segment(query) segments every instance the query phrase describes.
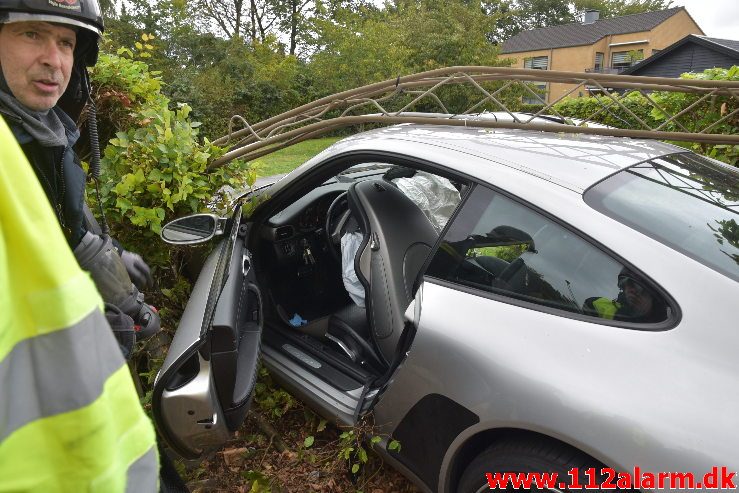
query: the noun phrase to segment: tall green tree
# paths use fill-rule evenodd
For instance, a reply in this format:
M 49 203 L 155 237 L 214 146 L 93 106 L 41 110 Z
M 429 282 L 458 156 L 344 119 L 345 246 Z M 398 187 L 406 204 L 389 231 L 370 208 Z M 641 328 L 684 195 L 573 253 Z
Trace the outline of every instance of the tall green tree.
M 314 50 L 309 66 L 314 79 L 319 80 L 322 87 L 330 88 L 329 93 L 405 74 L 451 65 L 498 65 L 498 49 L 487 41 L 486 35 L 492 28 L 493 18 L 487 15 L 479 1 L 451 0 L 446 2 L 426 1 L 398 1 L 382 10 L 365 7 L 336 9 L 328 16 L 320 12 L 313 24 L 316 31 Z
M 584 13 L 585 10 L 594 9 L 600 11 L 600 18 L 608 18 L 646 12 L 662 10 L 672 7 L 673 0 L 633 0 L 625 2 L 621 0 L 575 0 L 573 5 L 577 15 Z

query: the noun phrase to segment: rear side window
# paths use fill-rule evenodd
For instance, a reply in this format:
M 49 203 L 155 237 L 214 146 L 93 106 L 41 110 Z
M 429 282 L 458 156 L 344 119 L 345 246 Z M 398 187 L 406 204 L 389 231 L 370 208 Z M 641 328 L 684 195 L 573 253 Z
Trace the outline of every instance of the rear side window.
M 639 323 L 659 323 L 668 319 L 669 307 L 657 290 L 636 273 L 630 271 L 622 264 L 575 234 L 539 213 L 492 190 L 477 186 L 448 230 L 426 273 L 429 276 L 485 292 L 492 293 L 542 306 L 580 314 L 597 319 Z
M 694 259 L 734 280 L 739 282 L 739 172 L 700 156 L 688 153 L 671 155 L 648 161 L 619 172 L 593 187 L 585 195 L 585 201 L 593 208 Z

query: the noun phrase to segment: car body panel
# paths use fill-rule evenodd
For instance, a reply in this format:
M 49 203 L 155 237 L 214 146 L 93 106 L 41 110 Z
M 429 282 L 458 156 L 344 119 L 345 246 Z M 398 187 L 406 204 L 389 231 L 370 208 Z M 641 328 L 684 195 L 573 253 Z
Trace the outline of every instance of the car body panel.
M 699 299 L 711 298 L 718 306 L 730 306 L 739 294 L 736 283 L 691 260 L 681 258 L 662 244 L 640 245 L 640 256 L 654 260 L 644 271 L 660 281 L 681 307 L 683 315 L 675 329 L 656 332 L 633 330 L 577 320 L 480 296 L 472 295 L 430 280 L 425 281 L 420 326 L 408 357 L 375 408 L 377 422 L 398 424 L 415 403 L 428 394 L 443 394 L 479 415 L 480 423 L 461 433 L 447 452 L 441 471 L 441 491 L 448 491 L 449 467 L 458 447 L 481 430 L 512 428 L 538 432 L 577 447 L 611 467 L 629 471 L 636 465 L 651 471 L 691 471 L 702 474 L 717 464 L 739 469 L 739 462 L 725 464 L 739 438 L 739 396 L 730 390 L 739 374 L 739 363 L 734 356 L 739 334 L 729 329 L 737 324 L 729 310 L 712 314 Z M 450 306 L 455 306 L 455 330 L 450 330 L 446 315 Z M 706 398 L 718 401 L 711 416 L 706 416 Z M 644 384 L 645 380 L 661 383 L 658 389 Z M 701 285 L 702 295 L 696 300 L 695 284 Z M 639 240 L 638 233 L 632 231 L 630 241 Z M 429 372 L 443 366 L 444 372 Z
M 451 397 L 480 416 L 480 422 L 458 436 L 445 455 L 439 476 L 439 491 L 449 491 L 451 467 L 457 448 L 481 430 L 516 428 L 542 433 L 579 448 L 609 466 L 629 470 L 636 464 L 649 471 L 690 470 L 701 474 L 731 455 L 730 444 L 738 442 L 739 436 L 727 441 L 725 435 L 739 433 L 738 397 L 727 395 L 739 372 L 739 365 L 734 357 L 739 335 L 725 332 L 737 324 L 729 312 L 709 313 L 701 300 L 706 296 L 718 306 L 729 306 L 739 295 L 736 283 L 660 243 L 586 206 L 581 195 L 588 187 L 622 169 L 648 159 L 686 150 L 660 142 L 511 130 L 492 130 L 407 126 L 370 131 L 339 142 L 294 172 L 299 175 L 335 155 L 370 152 L 407 155 L 411 145 L 413 157 L 474 178 L 479 182 L 505 192 L 578 231 L 587 231 L 587 239 L 618 259 L 624 259 L 663 288 L 675 300 L 681 317 L 676 327 L 662 332 L 639 331 L 587 322 L 469 294 L 427 281 L 420 326 L 408 356 L 374 408 L 377 423 L 389 423 L 385 429 L 389 434 L 413 406 L 426 395 L 437 393 Z M 722 398 L 725 405 L 706 421 L 703 393 Z M 659 389 L 636 388 L 646 374 L 655 381 L 671 383 Z M 433 320 L 446 320 L 449 306 L 457 306 L 454 331 Z M 500 332 L 477 334 L 479 328 L 492 326 L 487 320 L 497 320 Z M 598 367 L 600 379 L 582 377 Z M 685 434 L 686 416 L 697 425 Z M 710 362 L 693 355 L 714 354 L 716 359 Z M 695 285 L 708 286 L 696 300 Z M 532 341 L 546 341 L 540 347 L 530 345 Z M 440 374 L 431 370 L 442 367 L 448 370 Z M 699 396 L 694 399 L 678 397 L 685 394 Z M 673 407 L 684 399 L 679 412 Z
M 488 187 L 557 223 L 649 281 L 667 299 L 673 314 L 667 323 L 645 326 L 605 321 L 475 290 L 425 276 L 414 302 L 405 312 L 405 320 L 414 322 L 415 335 L 405 357 L 380 389 L 361 385 L 343 392 L 301 366 L 293 348 L 266 348 L 262 358 L 277 380 L 322 415 L 347 426 L 372 407 L 379 432 L 391 437 L 419 403 L 431 396 L 442 396 L 450 416 L 456 407 L 470 413 L 461 431 L 437 452 L 438 471 L 421 473 L 409 458 L 414 447 L 433 447 L 433 426 L 442 427 L 450 423 L 432 423 L 430 433 L 404 445 L 400 453 L 389 452 L 385 440 L 373 446 L 424 491 L 454 491 L 460 453 L 481 434 L 497 430 L 515 430 L 547 436 L 578 449 L 608 466 L 629 472 L 635 465 L 646 471 L 692 471 L 698 476 L 716 466 L 739 470 L 735 447 L 739 440 L 739 395 L 734 391 L 739 373 L 739 333 L 733 306 L 739 298 L 739 284 L 693 259 L 589 207 L 582 198 L 588 188 L 627 167 L 656 157 L 689 151 L 669 144 L 635 139 L 517 130 L 496 130 L 443 126 L 400 125 L 362 133 L 338 142 L 259 193 L 270 197 L 251 215 L 267 229 L 282 226 L 299 217 L 301 204 L 315 203 L 324 192 L 336 194 L 342 186 L 327 186 L 315 194 L 318 185 L 333 175 L 335 166 L 360 156 L 368 162 L 410 164 L 469 185 Z
M 471 176 L 487 181 L 492 180 L 500 167 L 492 163 L 514 168 L 523 179 L 522 172 L 581 192 L 594 183 L 623 168 L 651 158 L 685 150 L 671 145 L 653 141 L 615 138 L 577 134 L 559 134 L 512 129 L 495 130 L 475 128 L 435 126 L 401 125 L 366 132 L 339 142 L 324 152 L 323 156 L 356 151 L 360 149 L 406 153 L 410 144 L 416 157 L 429 145 L 431 154 L 450 157 L 455 170 L 465 172 L 469 170 Z M 472 168 L 459 160 L 459 152 L 480 158 L 479 164 Z

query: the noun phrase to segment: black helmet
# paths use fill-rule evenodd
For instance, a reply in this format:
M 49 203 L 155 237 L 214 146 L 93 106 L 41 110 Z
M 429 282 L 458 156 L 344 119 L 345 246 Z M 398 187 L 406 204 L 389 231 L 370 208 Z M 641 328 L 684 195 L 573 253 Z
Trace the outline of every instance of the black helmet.
M 75 62 L 81 62 L 88 66 L 93 66 L 97 62 L 98 48 L 98 41 L 104 29 L 103 20 L 98 0 L 0 0 L 0 24 L 6 23 L 28 21 L 40 21 L 65 24 L 79 28 L 77 48 L 75 52 Z

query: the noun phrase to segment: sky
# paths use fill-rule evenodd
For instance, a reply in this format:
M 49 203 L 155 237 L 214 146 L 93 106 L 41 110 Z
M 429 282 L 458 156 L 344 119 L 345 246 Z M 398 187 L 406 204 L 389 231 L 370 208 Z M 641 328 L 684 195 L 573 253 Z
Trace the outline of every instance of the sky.
M 707 36 L 717 38 L 739 40 L 739 1 L 735 0 L 673 0 L 673 6 L 684 6 L 688 12 Z

